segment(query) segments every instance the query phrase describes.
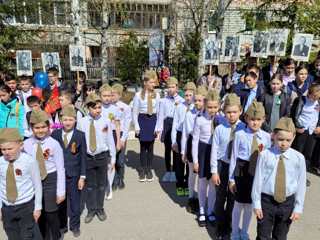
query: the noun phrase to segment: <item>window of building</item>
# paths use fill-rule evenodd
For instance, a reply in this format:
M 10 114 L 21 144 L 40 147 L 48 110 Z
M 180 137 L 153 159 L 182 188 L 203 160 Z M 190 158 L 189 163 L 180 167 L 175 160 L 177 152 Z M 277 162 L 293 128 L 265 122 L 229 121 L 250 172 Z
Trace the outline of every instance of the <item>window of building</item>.
M 69 6 L 71 6 L 65 2 L 56 2 L 55 5 L 55 10 L 56 24 L 60 25 L 64 25 L 69 24 L 69 16 L 70 10 Z
M 98 5 L 90 2 L 88 2 L 88 25 L 91 27 L 101 27 L 103 22 L 102 9 L 102 5 Z
M 46 2 L 41 5 L 41 16 L 42 24 L 45 25 L 53 25 L 55 24 L 54 11 L 54 3 L 52 3 Z
M 146 29 L 151 28 L 159 29 L 161 26 L 161 21 L 162 17 L 169 17 L 169 5 L 153 4 L 148 4 L 130 3 L 126 4 L 124 3 L 120 5 L 115 5 L 111 4 L 108 9 L 109 9 L 109 22 L 111 27 L 132 28 L 142 28 Z
M 30 3 L 26 2 L 25 5 L 26 23 L 31 24 L 39 24 L 40 22 L 39 5 L 38 3 Z
M 31 2 L 18 0 L 14 2 L 15 8 L 15 23 L 26 24 L 54 25 L 64 25 L 69 24 L 70 6 L 70 2 L 64 1 L 34 1 L 29 1 Z

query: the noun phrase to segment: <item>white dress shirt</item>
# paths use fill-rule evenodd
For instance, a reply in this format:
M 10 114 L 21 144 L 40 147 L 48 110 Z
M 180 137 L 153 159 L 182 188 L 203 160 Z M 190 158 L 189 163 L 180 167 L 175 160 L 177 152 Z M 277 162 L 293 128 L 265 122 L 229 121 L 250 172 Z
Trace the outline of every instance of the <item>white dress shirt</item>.
M 78 129 L 86 134 L 85 135 L 85 136 L 87 144 L 87 153 L 92 156 L 96 155 L 109 150 L 111 158 L 111 163 L 114 164 L 116 160 L 116 152 L 115 145 L 112 132 L 112 128 L 111 124 L 110 119 L 101 114 L 98 118 L 94 119 L 93 119 L 90 114 L 81 119 L 78 125 Z M 95 121 L 94 122 L 96 137 L 97 148 L 96 149 L 94 153 L 90 149 L 90 128 L 91 120 Z
M 3 156 L 0 159 L 0 193 L 1 197 L 0 204 L 0 208 L 2 208 L 2 202 L 9 206 L 17 205 L 29 202 L 35 197 L 35 203 L 34 210 L 42 210 L 42 186 L 39 167 L 37 161 L 29 155 L 22 152 L 19 156 L 13 163 L 17 189 L 18 195 L 15 203 L 8 202 L 7 198 L 6 187 L 6 178 L 7 170 L 9 162 L 5 160 Z M 18 169 L 20 173 L 18 175 Z

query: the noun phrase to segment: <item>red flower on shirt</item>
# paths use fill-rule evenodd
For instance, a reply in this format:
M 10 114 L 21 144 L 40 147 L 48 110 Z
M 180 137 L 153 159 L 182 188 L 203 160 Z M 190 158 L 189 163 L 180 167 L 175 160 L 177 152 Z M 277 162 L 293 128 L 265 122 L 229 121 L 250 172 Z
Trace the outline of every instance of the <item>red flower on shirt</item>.
M 263 144 L 259 144 L 258 148 L 260 153 L 261 152 L 262 152 L 264 148 L 264 145 Z
M 70 150 L 72 154 L 76 154 L 77 152 L 77 147 L 76 142 L 73 142 L 71 145 L 71 149 Z
M 17 168 L 16 170 L 15 168 L 15 174 L 18 176 L 22 176 L 22 171 L 21 170 Z
M 109 132 L 108 131 L 108 126 L 105 127 L 105 129 L 104 127 L 102 131 L 105 133 Z
M 43 153 L 43 156 L 45 160 L 48 160 L 50 153 L 50 149 L 45 149 Z

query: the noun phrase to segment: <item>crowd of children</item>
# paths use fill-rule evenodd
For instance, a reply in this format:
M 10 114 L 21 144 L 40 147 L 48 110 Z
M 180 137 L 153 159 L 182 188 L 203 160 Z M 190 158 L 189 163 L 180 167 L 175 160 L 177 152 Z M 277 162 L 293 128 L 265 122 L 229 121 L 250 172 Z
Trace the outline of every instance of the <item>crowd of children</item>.
M 151 183 L 154 179 L 153 171 L 154 143 L 157 139 L 164 143 L 164 161 L 165 171 L 161 182 L 175 182 L 177 197 L 188 197 L 187 211 L 198 215 L 199 227 L 215 223 L 217 239 L 249 240 L 248 232 L 253 212 L 257 217 L 257 239 L 286 239 L 291 222 L 299 219 L 302 213 L 306 188 L 311 183 L 306 178 L 306 170 L 313 168 L 320 174 L 320 163 L 318 151 L 320 131 L 320 106 L 319 57 L 311 69 L 305 65 L 297 66 L 293 60 L 287 59 L 276 69 L 272 66 L 262 69 L 253 64 L 226 76 L 217 78 L 221 83 L 217 89 L 213 83 L 209 89 L 204 78 L 196 85 L 191 81 L 183 86 L 183 96 L 178 95 L 180 83 L 174 76 L 167 79 L 164 97 L 156 88 L 158 79 L 156 71 L 148 70 L 143 74 L 141 90 L 135 94 L 130 104 L 122 101 L 123 86 L 117 83 L 112 85 L 104 84 L 98 88 L 78 80 L 75 87 L 59 82 L 57 69 L 49 69 L 50 85 L 40 94 L 32 92 L 32 78 L 24 76 L 17 79 L 11 74 L 5 74 L 4 81 L 0 86 L 0 140 L 2 156 L 0 160 L 0 204 L 4 229 L 9 239 L 47 239 L 58 240 L 69 229 L 76 238 L 80 236 L 80 216 L 84 204 L 87 210 L 84 222 L 89 224 L 95 216 L 101 221 L 105 221 L 107 216 L 104 206 L 104 199 L 111 200 L 115 189 L 125 188 L 125 161 L 131 157 L 124 155 L 131 126 L 140 144 L 140 165 L 138 169 L 138 181 Z

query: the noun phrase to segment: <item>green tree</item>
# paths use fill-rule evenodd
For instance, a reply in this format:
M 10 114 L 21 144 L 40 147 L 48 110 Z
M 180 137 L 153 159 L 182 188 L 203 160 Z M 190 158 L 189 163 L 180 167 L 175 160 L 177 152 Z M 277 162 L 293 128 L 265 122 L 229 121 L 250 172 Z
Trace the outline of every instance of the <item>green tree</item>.
M 119 73 L 118 75 L 121 80 L 123 84 L 131 85 L 132 84 L 136 84 L 140 83 L 140 78 L 144 69 L 148 63 L 148 52 L 147 45 L 146 41 L 139 41 L 137 37 L 133 32 L 129 32 L 127 38 L 121 42 L 120 46 L 117 50 L 117 55 L 116 64 L 118 68 Z
M 33 38 L 37 35 L 37 29 L 30 30 L 26 30 L 24 24 L 19 24 L 19 26 L 14 23 L 14 18 L 19 19 L 24 18 L 25 14 L 34 12 L 39 11 L 39 6 L 44 7 L 50 2 L 46 0 L 28 0 L 25 4 L 20 0 L 0 0 L 0 69 L 5 70 L 9 69 L 10 64 L 13 60 L 14 51 L 19 48 L 19 45 L 26 42 L 31 42 Z M 31 17 L 35 17 L 36 15 L 29 14 Z
M 233 0 L 203 0 L 199 1 L 191 0 L 178 1 L 183 7 L 183 17 L 186 22 L 191 22 L 192 27 L 187 29 L 177 43 L 176 51 L 172 60 L 173 72 L 178 78 L 180 82 L 184 83 L 188 81 L 195 81 L 199 76 L 202 61 L 201 57 L 202 43 L 207 34 L 208 29 L 217 33 L 218 38 L 221 38 L 221 32 L 223 24 L 225 12 L 229 7 Z
M 316 36 L 320 36 L 320 20 L 319 16 L 320 8 L 320 0 L 306 1 L 296 0 L 290 1 L 282 0 L 278 1 L 270 0 L 263 0 L 259 2 L 258 7 L 251 9 L 243 9 L 243 16 L 245 17 L 247 24 L 247 30 L 266 30 L 272 28 L 285 28 L 290 30 L 287 47 L 287 55 L 291 54 L 292 43 L 292 39 L 295 32 L 301 32 L 314 34 Z

